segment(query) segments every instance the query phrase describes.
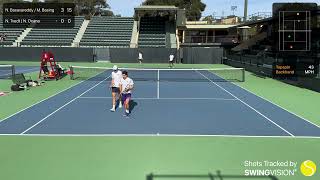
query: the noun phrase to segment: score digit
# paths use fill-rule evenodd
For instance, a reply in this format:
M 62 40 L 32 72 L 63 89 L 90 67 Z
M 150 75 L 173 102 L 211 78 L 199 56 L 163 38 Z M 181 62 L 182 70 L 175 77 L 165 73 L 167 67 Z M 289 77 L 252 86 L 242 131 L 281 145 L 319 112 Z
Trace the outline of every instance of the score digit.
M 315 68 L 314 65 L 310 65 L 308 68 L 313 70 Z

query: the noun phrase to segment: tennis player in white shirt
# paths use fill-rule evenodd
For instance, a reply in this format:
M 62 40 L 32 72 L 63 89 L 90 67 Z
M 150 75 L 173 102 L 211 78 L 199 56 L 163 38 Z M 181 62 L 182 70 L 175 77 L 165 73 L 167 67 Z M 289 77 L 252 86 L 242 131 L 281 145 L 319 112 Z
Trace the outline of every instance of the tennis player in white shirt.
M 112 93 L 112 108 L 110 110 L 115 113 L 116 107 L 117 96 L 118 96 L 119 104 L 119 108 L 122 108 L 121 96 L 120 91 L 120 84 L 122 77 L 122 73 L 115 64 L 113 67 L 113 72 L 111 74 L 112 80 L 110 85 Z
M 170 54 L 169 59 L 169 66 L 171 69 L 174 65 L 174 55 L 172 54 Z
M 143 55 L 141 51 L 139 51 L 138 56 L 138 60 L 141 65 L 143 60 Z
M 125 108 L 125 112 L 124 116 L 129 116 L 130 112 L 130 102 L 132 94 L 133 87 L 134 83 L 132 79 L 128 77 L 128 73 L 127 71 L 123 71 L 122 73 L 122 77 L 123 77 L 120 82 L 120 89 L 122 100 L 123 103 Z

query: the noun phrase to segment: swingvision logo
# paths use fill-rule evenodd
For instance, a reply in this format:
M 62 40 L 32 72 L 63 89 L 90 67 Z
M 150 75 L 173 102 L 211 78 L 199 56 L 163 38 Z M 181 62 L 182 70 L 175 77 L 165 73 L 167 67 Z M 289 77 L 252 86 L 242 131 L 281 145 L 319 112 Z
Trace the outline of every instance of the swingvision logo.
M 254 161 L 246 160 L 248 161 L 244 161 L 244 175 L 247 176 L 277 176 L 275 177 L 284 176 L 294 176 L 298 173 L 299 164 L 295 161 L 286 160 L 282 161 L 272 161 L 266 160 Z
M 316 169 L 317 169 L 316 165 L 313 161 L 309 160 L 305 160 L 307 161 L 302 162 L 300 168 L 301 173 L 305 176 L 309 176 L 308 177 L 312 176 L 316 173 Z

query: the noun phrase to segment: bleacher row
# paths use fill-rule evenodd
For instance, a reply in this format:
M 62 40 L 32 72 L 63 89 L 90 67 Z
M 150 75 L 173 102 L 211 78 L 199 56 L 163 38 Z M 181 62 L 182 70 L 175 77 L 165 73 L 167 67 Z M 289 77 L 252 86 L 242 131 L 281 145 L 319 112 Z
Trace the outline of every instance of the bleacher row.
M 76 16 L 78 17 L 75 17 L 75 26 L 72 28 L 51 29 L 45 28 L 44 29 L 40 28 L 33 28 L 27 35 L 23 40 L 20 45 L 23 46 L 71 46 L 72 43 L 84 20 L 84 17 L 80 16 Z
M 86 28 L 78 46 L 83 47 L 130 47 L 130 41 L 131 41 L 134 19 L 130 17 L 105 17 L 93 17 Z M 25 28 L 3 28 L 1 22 L 0 29 L 0 35 L 5 33 L 6 37 L 5 41 L 0 41 L 0 46 L 15 46 L 17 39 L 24 33 L 24 37 L 18 45 L 23 46 L 71 46 L 75 39 L 84 21 L 84 16 L 77 16 L 75 19 L 75 26 L 72 28 L 49 29 L 49 28 L 30 28 L 28 33 Z M 140 32 L 138 46 L 141 47 L 166 47 L 166 43 L 165 20 L 158 17 L 149 17 L 145 18 L 142 18 L 140 24 Z
M 23 28 L 4 28 L 2 23 L 3 19 L 2 21 L 2 16 L 0 16 L 0 22 L 1 20 L 0 27 L 0 36 L 4 36 L 4 35 L 6 36 L 4 40 L 0 41 L 0 45 L 5 46 L 11 46 L 24 30 Z
M 93 17 L 90 22 L 80 42 L 80 46 L 95 46 L 116 47 L 129 47 L 131 39 L 134 19 L 133 18 L 125 17 Z
M 142 17 L 140 21 L 140 27 L 139 42 L 138 46 L 141 47 L 166 47 L 166 38 L 165 23 L 165 19 L 160 17 Z

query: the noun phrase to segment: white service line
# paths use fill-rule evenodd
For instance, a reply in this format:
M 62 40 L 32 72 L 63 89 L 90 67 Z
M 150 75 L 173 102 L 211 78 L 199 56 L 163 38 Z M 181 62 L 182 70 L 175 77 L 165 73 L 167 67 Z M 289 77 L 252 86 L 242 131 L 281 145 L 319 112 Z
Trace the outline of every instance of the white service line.
M 98 83 L 81 94 L 70 101 L 54 111 L 42 119 L 32 126 L 27 129 L 20 134 L 24 134 L 42 122 L 54 114 L 62 109 L 76 100 L 80 97 L 93 89 L 102 83 L 110 77 L 109 75 L 108 77 Z
M 202 72 L 196 71 L 200 74 L 218 87 L 232 96 L 248 107 L 257 113 L 261 116 L 263 117 L 276 126 L 284 131 L 291 136 L 294 137 L 294 135 L 284 128 L 279 125 L 263 114 L 259 111 L 248 104 L 240 99 L 236 96 L 218 84 L 214 82 L 206 76 L 201 73 Z
M 238 99 L 230 98 L 231 99 L 223 98 L 157 98 L 159 97 L 155 98 L 142 98 L 136 97 L 138 98 L 132 97 L 133 100 L 212 100 L 229 101 L 238 101 Z M 79 97 L 79 99 L 112 99 L 112 97 L 89 97 L 81 96 L 83 97 Z
M 305 118 L 301 116 L 296 114 L 297 113 L 292 112 L 285 108 L 265 98 L 256 94 L 251 91 L 240 86 L 234 83 L 231 83 L 238 87 L 251 94 L 266 101 L 278 107 L 291 114 L 311 124 L 312 125 L 317 126 L 315 127 L 320 128 L 320 125 L 318 125 Z
M 209 135 L 202 134 L 204 135 L 184 134 L 166 134 L 156 133 L 154 134 L 0 134 L 0 136 L 11 136 L 32 137 L 153 137 L 157 136 L 162 137 L 211 137 L 232 138 L 263 138 L 284 139 L 320 139 L 320 137 L 314 136 L 293 136 L 295 137 L 289 136 L 274 136 L 260 135 L 262 136 L 254 135 L 221 135 L 217 134 Z
M 84 82 L 85 81 L 87 80 L 82 80 L 84 81 L 81 81 L 69 87 L 54 94 L 46 98 L 31 105 L 11 115 L 7 117 L 0 121 L 0 124 L 10 118 L 30 108 L 36 105 L 41 103 L 42 102 L 47 100 L 55 96 L 60 94 L 61 93 L 66 91 Z
M 317 126 L 315 127 L 320 128 L 320 125 L 316 124 L 305 118 L 293 112 L 292 112 L 285 108 L 265 98 L 256 94 L 253 92 L 249 90 L 244 88 L 237 84 L 233 82 L 229 82 L 236 86 L 245 91 L 251 94 L 268 102 L 276 106 L 293 115 L 311 124 L 312 125 Z M 213 74 L 219 77 L 221 77 L 215 74 Z

